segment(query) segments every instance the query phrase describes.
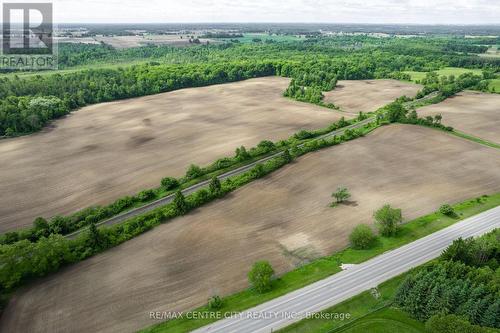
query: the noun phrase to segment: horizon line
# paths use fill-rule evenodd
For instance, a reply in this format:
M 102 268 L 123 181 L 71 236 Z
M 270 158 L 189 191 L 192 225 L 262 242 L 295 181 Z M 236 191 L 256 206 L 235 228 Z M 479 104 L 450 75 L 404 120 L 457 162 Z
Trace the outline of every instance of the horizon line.
M 405 25 L 428 26 L 500 26 L 500 23 L 461 23 L 417 23 L 413 22 L 397 23 L 393 23 L 389 22 L 385 23 L 353 22 L 276 22 L 270 21 L 266 22 L 250 21 L 237 21 L 231 22 L 227 21 L 211 22 L 196 21 L 178 22 L 104 22 L 106 21 L 98 22 L 90 22 L 80 21 L 78 22 L 54 22 L 54 24 L 108 24 L 112 25 L 115 24 L 163 24 L 204 24 L 278 24 L 282 25 L 291 24 L 316 25 L 392 25 Z

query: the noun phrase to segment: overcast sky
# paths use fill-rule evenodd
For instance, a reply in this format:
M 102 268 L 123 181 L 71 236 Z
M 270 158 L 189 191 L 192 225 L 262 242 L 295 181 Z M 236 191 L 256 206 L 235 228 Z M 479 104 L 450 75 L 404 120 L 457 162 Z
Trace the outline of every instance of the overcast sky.
M 55 12 L 55 21 L 60 22 L 96 22 L 105 23 L 110 22 L 165 23 L 188 22 L 310 22 L 333 23 L 408 23 L 431 24 L 500 24 L 500 0 L 338 0 L 142 0 L 53 0 Z

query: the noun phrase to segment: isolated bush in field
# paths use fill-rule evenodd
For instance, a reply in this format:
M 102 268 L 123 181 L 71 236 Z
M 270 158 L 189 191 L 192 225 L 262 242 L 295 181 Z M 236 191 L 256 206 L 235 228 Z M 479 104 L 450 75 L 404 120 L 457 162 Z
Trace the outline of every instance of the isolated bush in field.
M 371 247 L 375 241 L 376 237 L 372 229 L 368 225 L 360 224 L 354 228 L 349 237 L 350 242 L 353 248 L 358 249 L 367 249 Z
M 166 177 L 161 180 L 161 186 L 165 188 L 165 190 L 171 190 L 178 187 L 179 185 L 179 183 L 177 179 L 170 177 Z
M 200 167 L 193 164 L 191 164 L 186 173 L 186 177 L 189 179 L 194 179 L 199 177 L 203 175 L 203 171 Z
M 272 287 L 272 278 L 274 274 L 274 270 L 268 261 L 257 261 L 253 266 L 251 270 L 248 274 L 248 277 L 250 284 L 257 292 L 262 293 L 269 291 Z
M 213 176 L 210 182 L 209 187 L 209 191 L 213 194 L 217 196 L 220 195 L 221 191 L 221 184 L 219 179 L 215 176 Z
M 333 196 L 336 200 L 336 204 L 342 203 L 351 197 L 351 195 L 346 187 L 341 187 L 343 186 L 339 187 L 338 187 L 336 191 L 332 193 L 332 198 Z
M 223 305 L 223 301 L 221 297 L 217 295 L 213 295 L 215 296 L 212 296 L 208 299 L 207 306 L 209 310 L 217 310 L 221 309 Z
M 454 211 L 453 207 L 448 204 L 443 204 L 439 209 L 440 213 L 451 217 L 455 217 L 456 216 L 456 212 Z
M 377 225 L 381 234 L 385 236 L 392 236 L 396 234 L 399 228 L 399 226 L 402 222 L 402 216 L 401 209 L 397 209 L 393 208 L 389 205 L 385 205 L 374 213 L 374 217 Z
M 184 196 L 181 191 L 177 191 L 174 198 L 173 203 L 176 211 L 181 215 L 185 214 L 188 210 L 188 206 Z

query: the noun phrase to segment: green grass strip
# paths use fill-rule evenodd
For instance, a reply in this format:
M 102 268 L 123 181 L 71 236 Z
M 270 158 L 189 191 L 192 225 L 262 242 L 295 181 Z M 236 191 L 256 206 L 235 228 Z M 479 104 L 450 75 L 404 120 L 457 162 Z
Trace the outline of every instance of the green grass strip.
M 288 333 L 311 332 L 318 333 L 349 332 L 360 323 L 369 321 L 371 318 L 376 317 L 376 314 L 389 308 L 398 287 L 406 275 L 406 274 L 393 278 L 381 284 L 377 288 L 379 295 L 376 299 L 370 291 L 363 292 L 324 311 L 320 312 L 326 314 L 331 314 L 331 318 L 316 318 L 306 319 L 291 325 L 279 331 L 281 333 Z M 372 332 L 371 330 L 365 331 L 366 332 Z
M 459 137 L 478 143 L 487 146 L 498 149 L 500 149 L 500 144 L 499 144 L 482 139 L 456 130 L 451 131 L 453 132 L 449 132 L 452 134 Z
M 264 294 L 258 294 L 249 289 L 224 297 L 224 306 L 217 312 L 224 313 L 245 310 L 325 278 L 340 271 L 339 264 L 344 263 L 360 263 L 389 250 L 397 248 L 449 226 L 461 220 L 477 214 L 500 205 L 500 192 L 492 195 L 469 200 L 453 205 L 459 218 L 451 218 L 438 212 L 432 213 L 418 218 L 403 225 L 397 237 L 379 237 L 374 247 L 368 250 L 355 250 L 351 248 L 347 248 L 330 256 L 318 259 L 308 264 L 284 274 L 273 282 L 273 290 Z M 171 333 L 188 332 L 217 321 L 210 318 L 195 319 L 183 317 L 158 324 L 142 331 L 143 332 L 166 332 Z M 205 306 L 193 310 L 193 312 L 205 312 L 209 309 Z M 378 310 L 380 303 L 372 305 Z

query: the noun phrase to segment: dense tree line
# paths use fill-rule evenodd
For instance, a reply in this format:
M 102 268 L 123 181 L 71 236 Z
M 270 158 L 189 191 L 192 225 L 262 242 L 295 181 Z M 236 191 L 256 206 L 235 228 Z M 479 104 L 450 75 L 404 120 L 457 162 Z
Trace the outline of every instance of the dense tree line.
M 248 171 L 220 182 L 213 178 L 208 189 L 203 188 L 185 197 L 180 191 L 176 192 L 174 201 L 166 205 L 144 214 L 130 219 L 123 223 L 99 229 L 92 222 L 86 232 L 81 233 L 76 239 L 69 239 L 57 234 L 51 234 L 47 237 L 43 236 L 33 243 L 26 239 L 9 244 L 0 245 L 0 294 L 7 292 L 33 278 L 44 276 L 59 269 L 61 266 L 83 260 L 95 254 L 122 243 L 175 217 L 183 215 L 196 208 L 206 203 L 221 197 L 254 180 L 263 177 L 289 163 L 295 158 L 304 154 L 326 147 L 332 146 L 364 135 L 364 129 L 357 130 L 347 130 L 340 136 L 310 140 L 300 147 L 292 144 L 290 150 L 286 149 L 284 154 L 257 165 Z M 374 128 L 375 124 L 365 125 L 365 131 Z
M 117 50 L 105 45 L 62 45 L 60 52 L 60 63 L 63 68 L 90 63 L 105 63 L 136 59 L 151 59 L 150 63 L 123 67 L 79 71 L 64 74 L 38 75 L 22 78 L 16 76 L 0 78 L 0 136 L 10 136 L 37 131 L 49 121 L 84 105 L 192 87 L 228 82 L 266 75 L 281 75 L 294 79 L 285 95 L 299 100 L 322 104 L 322 92 L 334 89 L 337 80 L 354 79 L 403 78 L 403 70 L 428 71 L 462 62 L 461 66 L 485 68 L 494 73 L 500 66 L 500 59 L 483 58 L 444 51 L 444 45 L 456 45 L 455 40 L 419 39 L 404 40 L 396 38 L 380 39 L 361 36 L 336 38 L 321 38 L 299 42 L 289 42 L 236 45 L 228 44 L 182 48 L 155 46 Z M 450 93 L 460 87 L 455 83 L 441 84 L 443 94 Z M 427 85 L 431 89 L 434 84 L 429 81 Z
M 472 88 L 481 89 L 480 85 L 484 79 L 490 78 L 489 75 L 489 71 L 485 71 L 485 75 L 476 75 L 470 72 L 461 74 L 457 78 L 453 75 L 445 76 L 440 76 L 435 72 L 431 72 L 427 73 L 425 78 L 420 82 L 424 85 L 424 89 L 417 95 L 417 98 L 422 97 L 434 91 L 438 91 L 444 98 L 454 95 L 456 93 L 468 88 Z
M 189 87 L 194 87 L 240 80 L 260 76 L 275 75 L 279 64 L 268 62 L 240 62 L 221 64 L 193 64 L 182 66 L 169 65 L 165 66 L 143 65 L 117 69 L 89 70 L 70 74 L 40 75 L 28 79 L 12 78 L 3 78 L 0 82 L 0 136 L 27 133 L 39 130 L 43 126 L 50 120 L 65 114 L 76 108 L 89 104 L 164 92 Z
M 186 186 L 194 180 L 203 180 L 213 174 L 255 159 L 264 157 L 271 153 L 275 153 L 289 147 L 296 146 L 305 140 L 309 140 L 335 130 L 351 124 L 355 121 L 342 118 L 324 128 L 313 131 L 300 131 L 286 140 L 282 140 L 275 143 L 264 139 L 256 146 L 248 149 L 243 146 L 236 148 L 234 156 L 221 158 L 205 167 L 194 165 L 189 166 L 184 177 L 178 179 L 170 177 L 163 178 L 159 188 L 144 190 L 133 196 L 125 196 L 106 206 L 96 206 L 83 209 L 67 216 L 54 216 L 49 220 L 39 217 L 34 220 L 33 227 L 10 232 L 0 235 L 0 244 L 11 244 L 23 240 L 35 242 L 41 238 L 54 234 L 66 235 L 89 225 L 103 221 L 135 206 L 155 200 Z M 292 160 L 285 149 L 286 161 Z
M 446 44 L 443 48 L 444 51 L 458 52 L 469 53 L 484 53 L 488 50 L 488 46 L 473 44 L 465 42 L 459 42 L 456 40 L 446 43 Z
M 429 264 L 409 275 L 400 286 L 395 297 L 396 304 L 414 317 L 420 320 L 427 320 L 433 316 L 450 314 L 459 316 L 473 324 L 487 327 L 500 328 L 500 280 L 498 275 L 500 268 L 500 228 L 478 239 L 455 240 L 452 245 L 445 250 L 438 261 Z

